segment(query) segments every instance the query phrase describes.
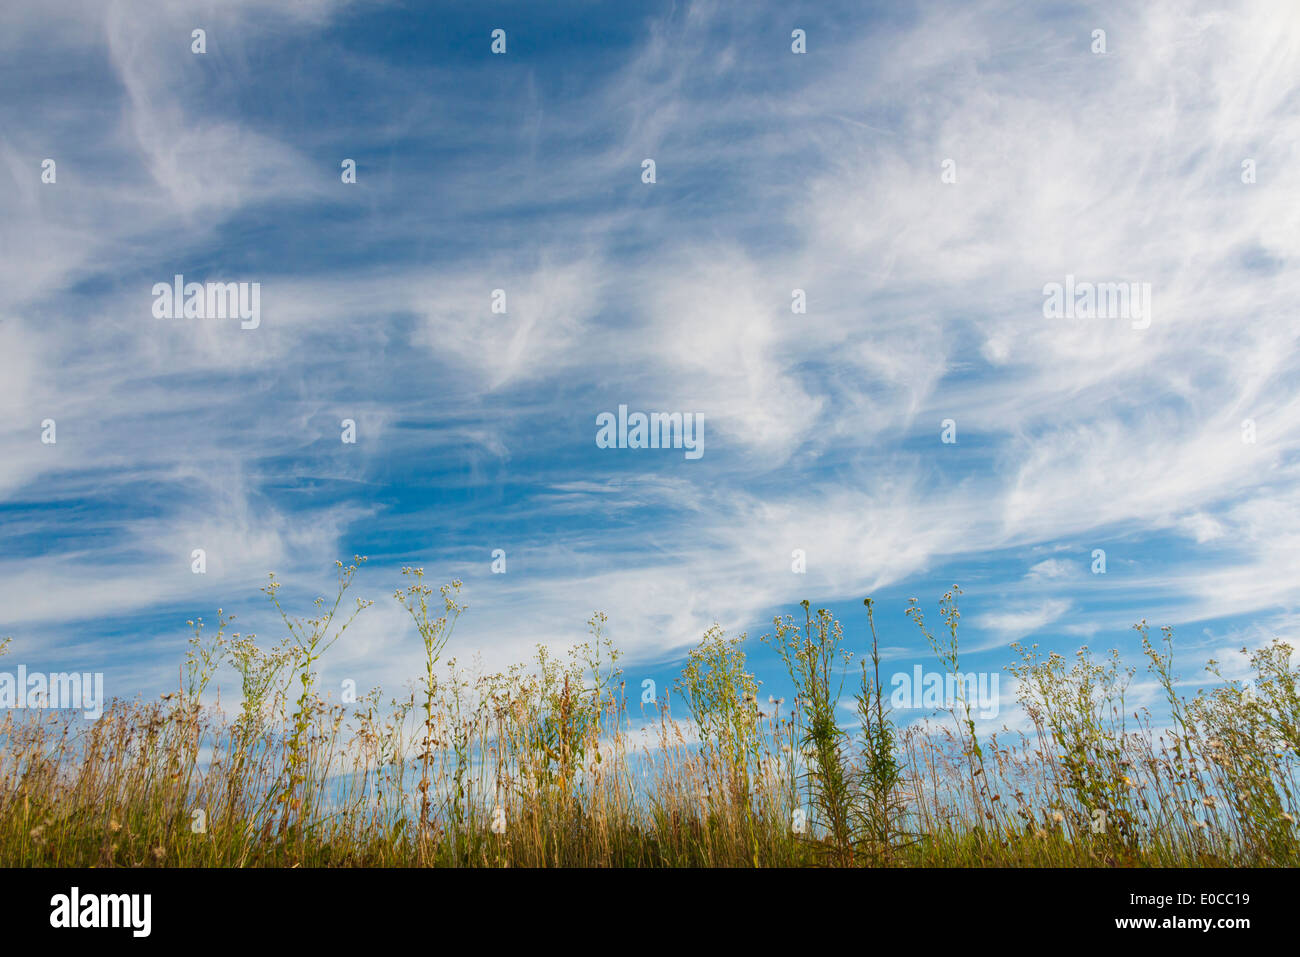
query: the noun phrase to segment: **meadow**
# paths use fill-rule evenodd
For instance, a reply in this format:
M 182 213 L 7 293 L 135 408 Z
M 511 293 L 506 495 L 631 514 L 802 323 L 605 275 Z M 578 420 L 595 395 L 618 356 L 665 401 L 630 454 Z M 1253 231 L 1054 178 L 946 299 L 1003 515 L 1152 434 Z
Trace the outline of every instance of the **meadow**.
M 301 618 L 282 609 L 274 576 L 264 590 L 286 624 L 282 641 L 263 646 L 219 612 L 216 632 L 195 621 L 178 689 L 154 701 L 114 700 L 96 722 L 84 722 L 60 712 L 5 713 L 0 723 L 0 862 L 8 866 L 352 867 L 357 866 L 562 867 L 1293 866 L 1298 863 L 1296 761 L 1300 740 L 1300 669 L 1281 640 L 1249 652 L 1250 681 L 1229 680 L 1209 661 L 1203 688 L 1186 697 L 1173 668 L 1173 632 L 1137 625 L 1147 676 L 1165 692 L 1161 718 L 1125 702 L 1135 671 L 1114 652 L 1098 659 L 1085 647 L 1071 659 L 1019 646 L 1008 668 L 1033 730 L 978 736 L 971 703 L 959 697 L 938 721 L 901 726 L 882 682 L 873 601 L 868 598 L 853 641 L 830 613 L 803 603 L 761 638 L 783 661 L 796 692 L 790 701 L 758 701 L 758 681 L 746 668 L 745 639 L 712 627 L 692 651 L 672 692 L 651 703 L 630 702 L 602 613 L 591 617 L 588 638 L 561 654 L 539 647 L 535 659 L 492 674 L 469 672 L 445 654 L 463 606 L 459 581 L 434 589 L 411 567 L 394 595 L 413 618 L 424 647 L 424 668 L 404 694 L 389 698 L 377 688 L 346 704 L 325 699 L 317 682 L 320 661 L 371 603 L 347 596 L 359 561 L 338 567 L 338 593 Z M 959 587 L 939 602 L 939 622 L 929 626 L 916 599 L 903 611 L 948 674 L 959 674 Z M 214 708 L 205 696 L 217 674 L 232 674 L 241 693 L 235 711 Z M 856 719 L 846 728 L 838 718 L 846 693 L 856 701 Z

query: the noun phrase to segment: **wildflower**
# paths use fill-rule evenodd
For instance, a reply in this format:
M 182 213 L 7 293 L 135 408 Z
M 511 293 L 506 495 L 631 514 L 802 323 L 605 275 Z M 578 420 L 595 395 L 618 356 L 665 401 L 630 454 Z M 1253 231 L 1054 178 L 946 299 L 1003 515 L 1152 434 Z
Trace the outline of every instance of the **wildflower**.
M 1062 812 L 1058 811 L 1054 811 L 1052 814 L 1052 819 L 1057 823 L 1062 823 L 1064 820 L 1064 816 Z

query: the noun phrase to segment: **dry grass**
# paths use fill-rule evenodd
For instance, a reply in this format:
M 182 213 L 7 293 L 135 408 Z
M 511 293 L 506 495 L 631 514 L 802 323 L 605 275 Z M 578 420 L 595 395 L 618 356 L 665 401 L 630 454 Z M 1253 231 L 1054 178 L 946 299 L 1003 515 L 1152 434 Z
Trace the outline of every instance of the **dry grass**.
M 590 639 L 561 658 L 540 649 L 536 661 L 495 674 L 469 674 L 441 654 L 462 610 L 457 582 L 434 593 L 415 569 L 395 597 L 411 612 L 425 644 L 426 670 L 411 694 L 386 701 L 378 689 L 345 706 L 321 700 L 314 666 L 368 603 L 342 604 L 357 566 L 341 566 L 337 600 L 302 620 L 284 614 L 289 637 L 269 648 L 230 630 L 223 616 L 215 636 L 196 625 L 180 690 L 153 703 L 115 701 L 96 723 L 80 725 L 56 712 L 7 713 L 0 727 L 0 859 L 10 866 L 1124 866 L 1297 864 L 1295 764 L 1300 741 L 1300 700 L 1290 647 L 1278 642 L 1250 654 L 1254 690 L 1213 673 L 1212 688 L 1187 701 L 1175 691 L 1170 633 L 1155 641 L 1138 625 L 1149 671 L 1165 690 L 1172 724 L 1160 732 L 1145 711 L 1128 711 L 1123 698 L 1134 672 L 1081 650 L 1073 663 L 1026 648 L 1012 668 L 1035 732 L 977 738 L 967 703 L 959 701 L 940 727 L 899 729 L 887 711 L 872 625 L 857 685 L 858 727 L 840 728 L 834 718 L 850 659 L 839 622 L 804 605 L 804 622 L 779 618 L 768 641 L 784 660 L 799 694 L 762 712 L 739 639 L 712 628 L 690 658 L 675 691 L 693 718 L 683 725 L 669 718 L 666 698 L 630 711 L 602 614 L 592 618 Z M 958 670 L 956 588 L 941 603 L 946 636 L 931 636 L 915 603 L 908 611 L 946 669 Z M 199 702 L 220 668 L 237 673 L 243 701 L 234 717 Z M 278 609 L 278 582 L 265 589 Z

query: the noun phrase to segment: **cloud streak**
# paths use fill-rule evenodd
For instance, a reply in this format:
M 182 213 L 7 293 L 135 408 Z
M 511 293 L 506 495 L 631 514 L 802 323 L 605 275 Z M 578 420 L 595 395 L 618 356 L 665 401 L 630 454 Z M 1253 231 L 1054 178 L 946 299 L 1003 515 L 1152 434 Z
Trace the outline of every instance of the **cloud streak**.
M 0 143 L 0 489 L 6 505 L 0 624 L 50 641 L 101 614 L 112 641 L 176 609 L 252 601 L 267 570 L 323 590 L 333 557 L 366 552 L 372 593 L 387 594 L 402 563 L 465 578 L 474 608 L 461 640 L 490 663 L 574 634 L 594 607 L 604 608 L 633 660 L 664 661 L 716 620 L 738 630 L 808 594 L 826 603 L 913 583 L 984 555 L 1005 563 L 976 587 L 1005 606 L 973 616 L 978 650 L 1061 626 L 1092 605 L 1106 627 L 1158 612 L 1175 621 L 1290 621 L 1300 529 L 1297 299 L 1300 23 L 1268 4 L 1120 4 L 1099 18 L 1074 6 L 926 4 L 910 16 L 833 5 L 809 19 L 809 54 L 790 54 L 786 22 L 769 7 L 651 6 L 606 49 L 586 50 L 523 13 L 509 27 L 518 53 L 495 59 L 473 14 L 418 25 L 450 52 L 443 63 L 378 38 L 413 28 L 407 11 L 318 3 L 276 9 L 244 2 L 205 13 L 211 53 L 189 53 L 189 5 L 64 4 L 76 27 L 51 32 L 47 7 L 8 8 L 0 48 L 14 68 Z M 710 436 L 703 460 L 595 449 L 595 414 L 620 405 L 702 413 Z M 262 282 L 262 327 L 152 318 L 148 290 L 174 275 Z M 1068 275 L 1153 286 L 1152 324 L 1044 318 L 1042 287 Z M 376 612 L 367 673 L 394 685 L 404 677 L 402 618 Z M 118 683 L 144 688 L 157 677 L 135 663 Z M 1106 577 L 1087 572 L 1099 543 L 1112 555 Z M 356 187 L 339 182 L 342 158 L 358 159 Z M 208 577 L 191 576 L 189 554 L 208 551 Z M 505 577 L 487 571 L 495 547 L 510 555 Z M 45 156 L 58 159 L 58 184 L 39 182 Z M 641 159 L 656 159 L 658 183 L 640 183 Z M 1095 27 L 1107 29 L 1108 54 L 1088 50 Z M 357 444 L 340 443 L 342 419 L 358 423 Z M 58 422 L 58 444 L 40 443 L 44 419 Z M 956 421 L 957 443 L 939 441 L 943 420 Z M 806 552 L 807 575 L 791 574 L 794 550 Z M 491 312 L 492 290 L 506 291 L 507 312 Z M 794 289 L 806 291 L 808 312 L 791 312 Z

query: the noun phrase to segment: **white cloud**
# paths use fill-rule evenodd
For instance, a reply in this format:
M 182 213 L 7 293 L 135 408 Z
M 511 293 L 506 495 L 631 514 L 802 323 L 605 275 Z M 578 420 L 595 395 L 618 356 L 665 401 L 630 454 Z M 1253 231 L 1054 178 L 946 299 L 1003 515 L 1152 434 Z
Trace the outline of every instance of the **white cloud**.
M 1111 535 L 1132 543 L 1173 530 L 1192 539 L 1181 554 L 1115 556 L 1105 585 L 1121 597 L 1100 623 L 1064 621 L 1075 603 L 1034 589 L 1102 582 L 1065 557 L 1037 561 L 1009 609 L 974 619 L 1003 640 L 1052 625 L 1083 631 L 1157 612 L 1179 619 L 1274 613 L 1294 602 L 1300 511 L 1294 490 L 1300 422 L 1294 330 L 1300 236 L 1292 78 L 1300 74 L 1300 23 L 1267 4 L 1123 4 L 1110 14 L 1112 57 L 1093 58 L 1077 19 L 990 1 L 958 11 L 936 3 L 910 24 L 844 30 L 794 79 L 712 37 L 749 30 L 766 12 L 699 3 L 656 23 L 617 74 L 562 99 L 534 77 L 517 89 L 530 123 L 522 132 L 454 115 L 405 68 L 354 63 L 359 75 L 393 80 L 384 109 L 346 119 L 358 142 L 392 143 L 436 116 L 443 137 L 489 165 L 447 168 L 430 179 L 442 224 L 423 195 L 358 221 L 327 270 L 295 271 L 293 256 L 265 265 L 266 320 L 255 336 L 207 325 L 161 325 L 147 316 L 148 271 L 239 244 L 238 218 L 275 210 L 270 228 L 292 230 L 301 211 L 339 204 L 334 157 L 312 134 L 205 110 L 186 47 L 189 7 L 79 4 L 56 40 L 47 13 L 0 12 L 0 50 L 44 49 L 93 64 L 110 109 L 22 116 L 0 141 L 0 407 L 0 493 L 31 505 L 123 499 L 143 486 L 157 507 L 110 523 L 118 542 L 52 543 L 41 557 L 6 560 L 0 595 L 8 622 L 39 624 L 209 600 L 217 583 L 241 590 L 270 568 L 318 582 L 337 549 L 405 502 L 383 482 L 411 459 L 456 473 L 465 502 L 457 531 L 515 506 L 489 500 L 502 487 L 541 489 L 511 525 L 524 574 L 478 589 L 465 646 L 496 662 L 526 654 L 533 640 L 569 641 L 595 606 L 607 610 L 624 646 L 647 660 L 695 640 L 713 619 L 735 628 L 797 598 L 861 596 L 957 558 Z M 593 414 L 622 401 L 706 414 L 706 458 L 668 470 L 612 458 L 575 471 L 530 443 L 558 422 L 578 423 L 572 446 L 590 447 Z M 213 15 L 219 93 L 236 89 L 258 40 L 314 38 L 337 4 L 297 4 L 286 14 L 242 2 Z M 1044 320 L 1041 288 L 1066 276 L 1153 284 L 1153 324 Z M 358 646 L 382 660 L 365 673 L 399 681 L 410 659 L 384 638 L 399 623 L 375 608 Z M 55 193 L 36 184 L 42 134 L 97 158 L 93 171 L 65 161 Z M 194 540 L 210 541 L 211 578 L 196 589 L 185 560 Z M 342 458 L 336 423 L 355 417 L 366 440 Z M 634 174 L 646 154 L 660 159 L 661 183 L 641 193 Z M 441 250 L 442 229 L 466 210 L 464 249 Z M 38 425 L 47 414 L 59 419 L 59 445 L 41 446 Z M 940 421 L 957 419 L 958 445 L 938 442 Z M 490 314 L 491 289 L 507 290 L 508 316 Z M 1244 157 L 1259 160 L 1259 183 L 1239 182 Z M 808 314 L 790 313 L 791 289 L 808 290 Z M 790 573 L 793 548 L 807 550 L 808 576 Z M 410 247 L 430 254 L 386 262 L 386 250 Z M 284 460 L 302 455 L 311 475 L 286 474 Z M 959 182 L 942 184 L 940 162 L 955 159 Z M 1258 443 L 1241 442 L 1242 419 L 1257 421 Z M 580 529 L 558 523 L 584 514 L 601 518 Z M 301 508 L 267 497 L 301 490 Z M 366 490 L 345 505 L 339 484 Z
M 1008 637 L 1018 638 L 1032 633 L 1062 618 L 1071 609 L 1071 604 L 1068 600 L 1050 599 L 1028 606 L 1011 610 L 985 613 L 973 619 L 973 623 L 979 627 L 996 632 Z

